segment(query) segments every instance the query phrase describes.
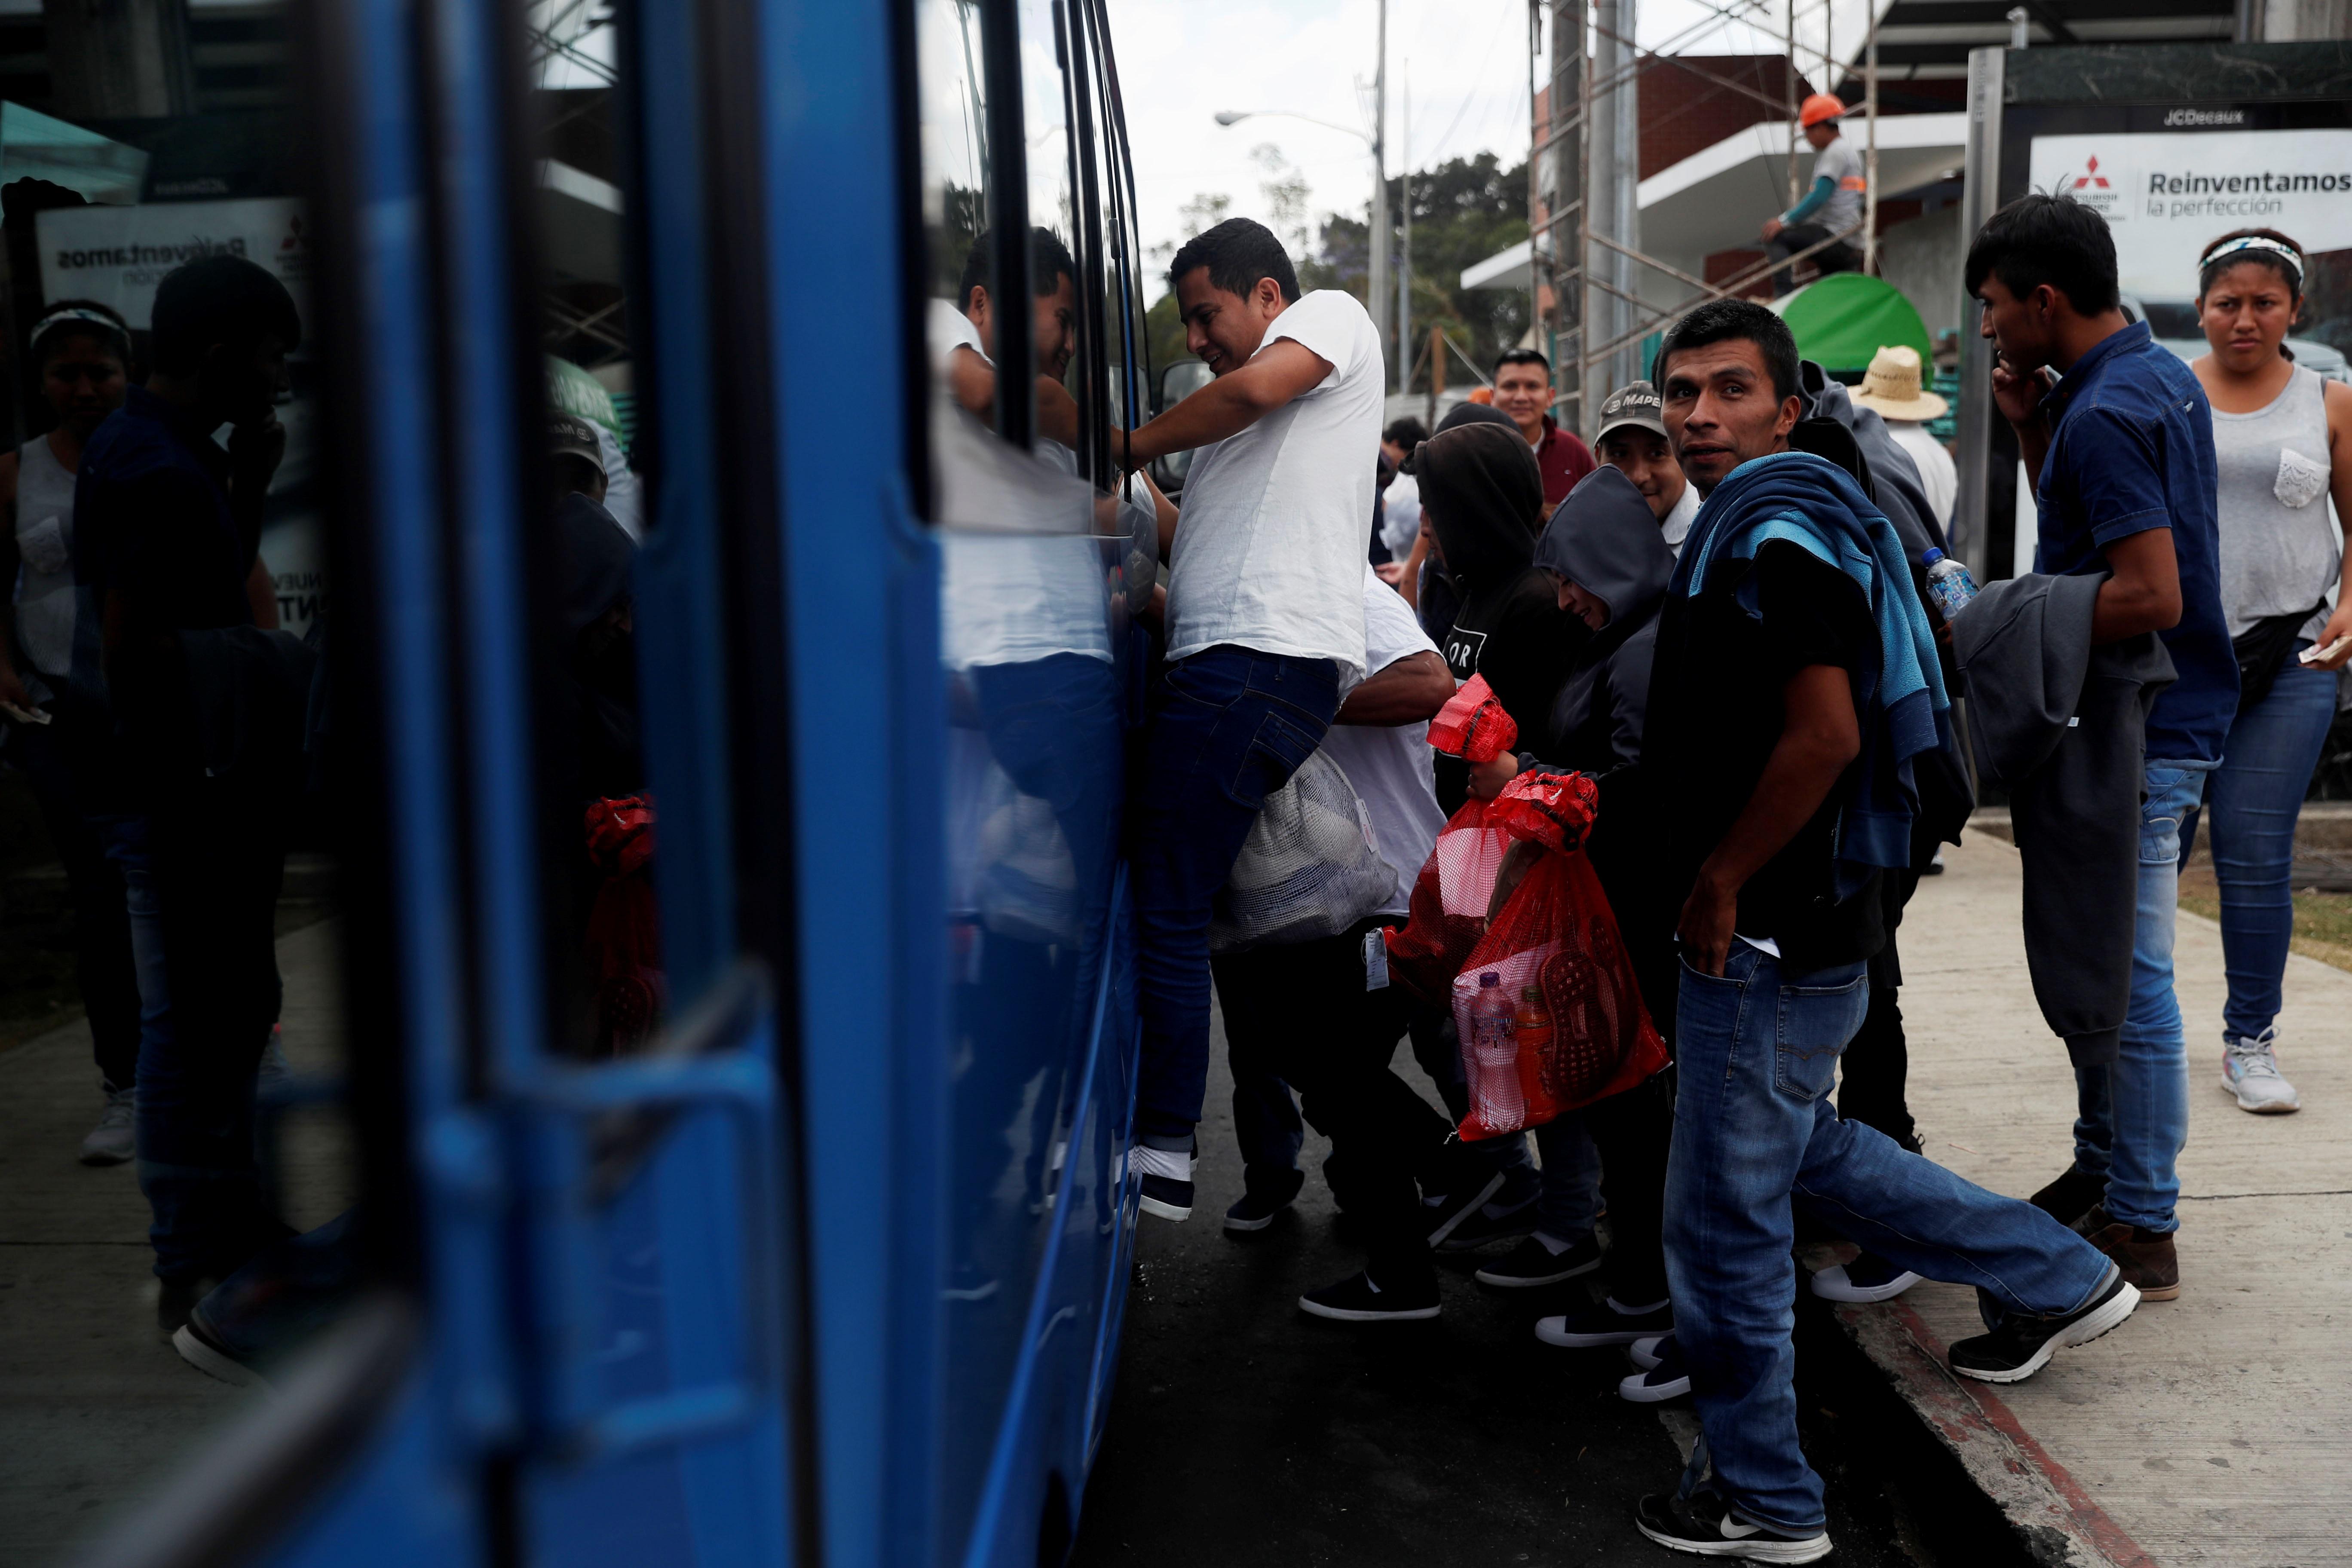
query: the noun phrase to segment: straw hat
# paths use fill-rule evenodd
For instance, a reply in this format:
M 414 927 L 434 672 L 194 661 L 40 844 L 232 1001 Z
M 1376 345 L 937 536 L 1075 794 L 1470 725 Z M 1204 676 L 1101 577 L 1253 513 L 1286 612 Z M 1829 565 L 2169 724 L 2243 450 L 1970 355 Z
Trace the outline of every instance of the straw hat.
M 1948 409 L 1946 398 L 1922 388 L 1922 363 L 1916 350 L 1908 346 L 1883 346 L 1875 352 L 1861 386 L 1853 395 L 1853 401 L 1890 419 L 1924 423 L 1942 416 Z

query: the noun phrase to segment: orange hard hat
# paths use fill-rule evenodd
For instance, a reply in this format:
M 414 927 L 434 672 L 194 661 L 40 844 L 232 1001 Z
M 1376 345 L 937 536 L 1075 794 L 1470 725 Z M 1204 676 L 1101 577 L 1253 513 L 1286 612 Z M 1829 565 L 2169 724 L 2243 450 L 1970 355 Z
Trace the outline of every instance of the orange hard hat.
M 1846 106 L 1835 96 L 1825 93 L 1816 93 L 1806 98 L 1801 106 L 1799 118 L 1801 127 L 1809 129 L 1816 124 L 1843 118 L 1847 111 Z

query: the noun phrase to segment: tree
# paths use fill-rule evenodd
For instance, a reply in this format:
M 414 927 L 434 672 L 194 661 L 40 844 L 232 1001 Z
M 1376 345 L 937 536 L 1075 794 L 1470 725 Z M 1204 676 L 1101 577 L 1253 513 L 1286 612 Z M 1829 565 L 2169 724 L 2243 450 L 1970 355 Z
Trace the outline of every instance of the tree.
M 1528 325 L 1527 296 L 1518 290 L 1459 289 L 1461 270 L 1528 237 L 1526 164 L 1502 169 L 1493 153 L 1482 153 L 1470 159 L 1454 159 L 1412 176 L 1412 313 L 1418 358 L 1430 327 L 1443 328 L 1482 370 L 1523 336 Z M 1302 288 L 1339 288 L 1364 299 L 1369 256 L 1369 201 L 1363 217 L 1329 215 L 1321 225 L 1319 252 L 1301 268 Z M 1402 215 L 1404 195 L 1398 182 L 1391 182 L 1390 210 Z M 1457 359 L 1449 369 L 1448 379 L 1458 383 L 1464 374 Z M 1427 385 L 1426 365 L 1415 375 L 1415 386 Z

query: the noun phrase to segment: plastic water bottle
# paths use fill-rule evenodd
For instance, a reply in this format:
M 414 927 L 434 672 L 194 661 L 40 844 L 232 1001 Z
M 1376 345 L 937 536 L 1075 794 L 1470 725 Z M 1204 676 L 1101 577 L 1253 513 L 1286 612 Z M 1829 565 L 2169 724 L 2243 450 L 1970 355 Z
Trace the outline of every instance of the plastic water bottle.
M 1964 565 L 1940 550 L 1930 548 L 1922 558 L 1927 570 L 1927 590 L 1948 624 L 1978 595 L 1979 587 Z
M 1514 1002 L 1496 972 L 1481 973 L 1479 988 L 1469 1007 L 1475 1106 L 1479 1120 L 1495 1131 L 1515 1131 L 1524 1125 L 1526 1108 L 1517 1072 Z

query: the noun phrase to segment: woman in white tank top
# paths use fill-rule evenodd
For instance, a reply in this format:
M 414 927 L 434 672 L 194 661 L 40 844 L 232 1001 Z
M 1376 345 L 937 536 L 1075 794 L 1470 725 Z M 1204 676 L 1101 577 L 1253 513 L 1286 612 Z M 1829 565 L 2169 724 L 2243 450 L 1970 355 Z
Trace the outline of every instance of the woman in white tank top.
M 68 686 L 76 604 L 72 555 L 74 486 L 84 444 L 124 398 L 130 354 L 129 330 L 116 312 L 91 301 L 59 301 L 37 322 L 28 342 L 44 395 L 58 421 L 56 428 L 0 457 L 0 702 L 47 722 L 0 716 L 0 744 L 28 777 L 67 879 L 75 919 L 77 971 L 107 1104 L 100 1122 L 80 1145 L 86 1163 L 117 1163 L 133 1157 L 131 1101 L 141 1036 L 141 1004 L 123 878 L 107 863 L 98 835 L 82 815 L 76 796 L 73 762 L 79 739 L 105 719 Z
M 2220 893 L 2228 995 L 2223 1011 L 2221 1087 L 2250 1112 L 2294 1111 L 2300 1100 L 2275 1063 L 2276 1020 L 2294 924 L 2290 879 L 2298 812 L 2336 710 L 2337 670 L 2352 658 L 2352 595 L 2346 554 L 2327 502 L 2352 517 L 2352 386 L 2328 382 L 2285 356 L 2284 339 L 2301 310 L 2302 247 L 2274 230 L 2241 230 L 2214 241 L 2200 259 L 2199 310 L 2210 352 L 2191 363 L 2210 399 L 2219 478 L 2220 563 L 2223 603 L 2241 666 L 2242 702 L 2204 800 Z M 2183 836 L 2183 860 L 2193 844 L 2194 822 Z

